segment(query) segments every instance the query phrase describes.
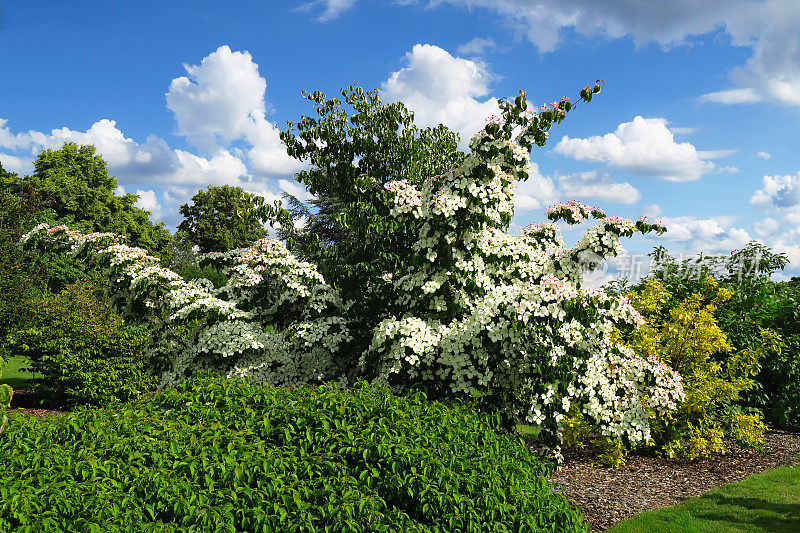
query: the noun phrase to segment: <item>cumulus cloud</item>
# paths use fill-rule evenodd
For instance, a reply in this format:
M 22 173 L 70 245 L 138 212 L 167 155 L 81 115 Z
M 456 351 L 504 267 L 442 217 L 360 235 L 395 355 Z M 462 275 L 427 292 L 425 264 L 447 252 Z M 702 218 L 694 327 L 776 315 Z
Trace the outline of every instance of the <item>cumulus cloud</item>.
M 177 208 L 201 188 L 225 184 L 239 186 L 250 192 L 264 196 L 270 202 L 280 198 L 279 190 L 287 190 L 291 182 L 274 178 L 290 175 L 304 165 L 288 156 L 280 140 L 278 130 L 265 118 L 267 106 L 265 99 L 266 83 L 249 53 L 234 51 L 223 45 L 203 59 L 199 65 L 184 65 L 187 75 L 173 79 L 166 94 L 167 106 L 175 115 L 177 130 L 198 153 L 171 148 L 164 139 L 151 134 L 143 143 L 127 137 L 114 120 L 100 119 L 83 132 L 64 127 L 53 129 L 49 133 L 36 131 L 18 132 L 12 130 L 7 120 L 0 118 L 0 161 L 7 170 L 20 172 L 32 170 L 32 161 L 42 149 L 59 148 L 66 142 L 95 146 L 120 184 L 116 194 L 124 194 L 126 187 L 137 190 L 139 206 L 152 212 L 154 219 L 166 218 L 169 224 L 177 223 Z
M 595 199 L 607 202 L 626 204 L 633 204 L 641 200 L 641 193 L 629 183 L 617 183 L 606 173 L 598 170 L 559 176 L 553 178 L 542 174 L 537 163 L 532 163 L 528 180 L 518 182 L 514 201 L 516 211 L 527 211 L 542 208 L 563 201 L 574 199 Z
M 514 198 L 515 210 L 522 211 L 537 209 L 559 202 L 559 194 L 553 179 L 548 176 L 542 175 L 537 164 L 532 162 L 529 177 L 526 181 L 517 182 L 517 190 Z
M 753 224 L 753 228 L 756 234 L 762 237 L 766 237 L 775 234 L 782 226 L 779 220 L 769 217 L 765 218 L 765 219 L 758 221 Z
M 757 154 L 758 158 L 769 159 L 771 158 L 771 154 L 768 153 L 763 151 L 758 151 Z
M 796 274 L 800 274 L 800 217 L 800 171 L 793 175 L 773 176 L 764 175 L 761 189 L 757 190 L 750 199 L 751 204 L 766 211 L 771 215 L 753 224 L 753 229 L 775 252 L 787 254 L 792 268 Z
M 677 244 L 682 244 L 683 251 L 687 253 L 726 253 L 732 250 L 741 248 L 753 240 L 747 230 L 735 226 L 736 217 L 730 216 L 722 216 L 707 218 L 697 218 L 689 216 L 681 217 L 665 217 L 661 219 L 669 231 L 657 239 L 665 239 Z
M 490 38 L 476 37 L 470 41 L 459 46 L 457 50 L 459 54 L 468 55 L 480 55 L 484 53 L 488 50 L 496 48 L 496 44 L 494 40 Z
M 655 204 L 647 204 L 642 206 L 639 210 L 639 215 L 648 217 L 653 218 L 657 218 L 663 213 L 663 209 L 659 205 L 654 203 Z
M 343 13 L 351 8 L 356 2 L 356 0 L 314 0 L 303 3 L 295 9 L 299 11 L 309 12 L 320 6 L 323 10 L 316 19 L 319 22 L 327 22 L 337 18 Z
M 559 187 L 562 198 L 594 198 L 608 202 L 624 204 L 634 204 L 642 198 L 640 192 L 628 182 L 621 183 L 612 181 L 610 174 L 595 169 L 594 171 L 582 172 L 559 177 Z
M 243 140 L 250 145 L 247 154 L 252 164 L 252 170 L 257 173 L 287 175 L 302 168 L 302 164 L 289 156 L 281 142 L 275 125 L 266 120 L 266 80 L 259 74 L 258 67 L 248 52 L 233 51 L 227 46 L 222 46 L 202 60 L 200 65 L 184 65 L 187 75 L 173 79 L 166 94 L 167 106 L 174 114 L 177 124 L 177 133 L 184 136 L 191 145 L 205 152 L 215 152 L 235 141 Z
M 150 212 L 152 216 L 155 220 L 162 220 L 162 208 L 157 198 L 156 192 L 153 190 L 145 190 L 137 189 L 136 194 L 138 197 L 135 206 Z
M 587 139 L 563 137 L 553 151 L 583 161 L 603 162 L 612 167 L 621 168 L 641 176 L 654 177 L 677 182 L 694 181 L 715 168 L 714 164 L 701 158 L 702 154 L 689 142 L 677 143 L 667 126 L 667 121 L 662 118 L 647 119 L 637 115 L 633 121 L 620 124 L 614 132 L 601 136 L 594 136 Z M 721 155 L 709 152 L 705 157 Z
M 496 97 L 485 97 L 489 92 L 489 86 L 496 78 L 489 70 L 487 65 L 479 61 L 455 57 L 442 48 L 427 44 L 416 44 L 405 56 L 406 67 L 393 73 L 382 85 L 383 96 L 390 101 L 401 101 L 415 113 L 415 123 L 425 126 L 444 124 L 460 134 L 462 150 L 467 147 L 472 136 L 484 126 L 486 118 L 499 112 Z
M 692 43 L 692 38 L 720 30 L 729 35 L 733 46 L 749 47 L 754 53 L 745 63 L 732 71 L 731 80 L 740 87 L 708 93 L 702 97 L 705 101 L 729 104 L 751 103 L 769 98 L 788 105 L 800 105 L 800 18 L 800 3 L 794 0 L 667 0 L 648 2 L 629 0 L 536 0 L 427 0 L 428 5 L 447 3 L 469 9 L 482 8 L 493 10 L 521 32 L 543 53 L 555 50 L 560 44 L 563 30 L 569 29 L 589 37 L 602 37 L 610 39 L 630 38 L 639 46 L 653 41 L 666 48 Z
M 750 199 L 750 203 L 759 207 L 768 209 L 773 208 L 784 210 L 796 210 L 800 211 L 800 172 L 793 175 L 775 176 L 764 176 L 762 188 L 756 191 Z
M 0 153 L 0 164 L 6 171 L 16 173 L 22 173 L 30 169 L 30 163 L 25 161 L 21 158 L 8 154 Z

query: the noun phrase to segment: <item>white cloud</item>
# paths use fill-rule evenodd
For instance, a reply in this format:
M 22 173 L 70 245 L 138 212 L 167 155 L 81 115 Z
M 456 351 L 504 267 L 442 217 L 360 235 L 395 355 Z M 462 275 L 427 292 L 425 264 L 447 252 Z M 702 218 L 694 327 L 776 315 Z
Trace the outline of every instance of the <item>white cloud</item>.
M 177 206 L 184 202 L 199 189 L 212 185 L 228 184 L 254 188 L 253 179 L 244 161 L 226 149 L 219 149 L 207 157 L 180 150 L 172 150 L 163 139 L 151 134 L 142 145 L 124 136 L 113 121 L 104 119 L 94 123 L 86 132 L 77 131 L 64 127 L 52 130 L 50 134 L 39 132 L 29 132 L 22 135 L 11 133 L 8 127 L 0 130 L 0 149 L 10 145 L 15 146 L 22 154 L 18 156 L 0 155 L 5 168 L 7 161 L 24 170 L 32 168 L 32 161 L 41 150 L 48 148 L 60 148 L 64 142 L 74 142 L 81 145 L 91 144 L 97 147 L 97 152 L 108 163 L 110 173 L 116 177 L 120 185 L 115 192 L 120 195 L 124 194 L 126 186 L 140 188 L 144 186 L 157 187 L 163 191 L 164 199 L 160 209 L 152 209 L 154 220 L 163 217 L 171 224 L 177 220 Z M 149 200 L 158 201 L 148 195 Z M 10 164 L 7 170 L 14 170 Z M 261 179 L 265 183 L 272 181 Z
M 221 150 L 208 159 L 182 150 L 175 150 L 180 165 L 170 181 L 173 187 L 187 187 L 194 189 L 226 184 L 240 186 L 247 177 L 247 168 L 243 161 L 226 150 Z
M 484 8 L 495 11 L 525 35 L 542 53 L 552 51 L 560 45 L 562 30 L 569 29 L 589 37 L 601 36 L 609 39 L 630 38 L 639 46 L 653 41 L 666 48 L 692 43 L 691 38 L 721 30 L 730 36 L 732 45 L 751 48 L 754 52 L 750 59 L 731 73 L 731 80 L 741 87 L 709 93 L 701 97 L 707 101 L 723 103 L 749 103 L 769 99 L 789 105 L 800 105 L 800 18 L 800 3 L 795 0 L 667 0 L 645 2 L 633 0 L 536 0 L 428 0 L 429 5 L 448 3 L 469 9 Z
M 17 173 L 19 174 L 23 173 L 31 168 L 30 164 L 22 159 L 9 154 L 0 153 L 0 163 L 7 172 Z
M 664 235 L 658 238 L 682 244 L 685 253 L 713 253 L 728 252 L 732 250 L 741 248 L 753 239 L 745 229 L 734 226 L 735 216 L 722 216 L 707 218 L 698 218 L 687 216 L 670 218 L 666 217 L 661 219 L 666 226 L 668 230 Z
M 800 211 L 800 172 L 793 175 L 775 176 L 763 176 L 763 187 L 756 191 L 751 198 L 749 203 L 764 208 L 771 209 Z
M 765 219 L 758 221 L 753 224 L 753 228 L 756 234 L 762 237 L 766 237 L 772 235 L 778 231 L 781 227 L 781 223 L 777 220 L 770 217 L 765 218 Z
M 405 56 L 406 67 L 393 73 L 382 86 L 383 94 L 388 101 L 401 101 L 415 113 L 415 123 L 425 126 L 435 126 L 441 123 L 460 134 L 462 150 L 466 148 L 472 136 L 484 127 L 486 118 L 499 112 L 496 98 L 490 97 L 480 100 L 489 93 L 489 84 L 496 78 L 484 63 L 453 56 L 445 50 L 434 45 L 417 44 Z
M 305 188 L 295 181 L 291 181 L 286 179 L 279 179 L 278 183 L 281 189 L 303 202 L 307 201 L 313 198 L 313 195 L 308 192 Z
M 736 151 L 738 150 L 723 149 L 719 150 L 698 150 L 697 153 L 700 158 L 705 159 L 718 159 L 728 157 L 738 152 Z
M 669 130 L 675 135 L 688 135 L 693 133 L 697 131 L 697 128 L 691 127 L 670 127 Z
M 492 38 L 475 37 L 470 41 L 459 46 L 457 50 L 459 54 L 468 55 L 480 55 L 484 53 L 488 50 L 496 48 L 498 46 Z
M 626 204 L 633 204 L 640 200 L 641 196 L 639 191 L 628 183 L 615 183 L 607 173 L 595 171 L 559 176 L 555 179 L 549 176 L 541 174 L 537 163 L 532 163 L 528 181 L 518 181 L 514 201 L 516 211 L 526 211 L 543 208 L 561 201 L 582 198 L 598 199 L 607 202 Z
M 247 154 L 251 161 L 253 171 L 264 175 L 271 174 L 287 175 L 301 169 L 303 164 L 288 156 L 273 124 L 266 120 L 266 104 L 265 100 L 266 80 L 258 73 L 258 67 L 248 52 L 234 52 L 227 46 L 222 46 L 202 60 L 200 65 L 184 65 L 188 75 L 173 79 L 166 95 L 167 106 L 174 114 L 178 125 L 177 133 L 184 136 L 191 145 L 209 153 L 213 153 L 235 141 L 244 140 L 251 146 Z
M 522 211 L 537 209 L 545 206 L 554 204 L 559 201 L 559 194 L 557 190 L 553 179 L 540 173 L 538 164 L 532 162 L 529 177 L 526 181 L 518 181 L 514 199 L 515 210 Z
M 287 176 L 302 168 L 303 164 L 289 157 L 280 141 L 278 131 L 265 117 L 266 107 L 265 99 L 266 81 L 258 74 L 258 67 L 248 52 L 235 52 L 226 46 L 222 46 L 202 60 L 200 65 L 186 66 L 187 76 L 173 79 L 166 97 L 168 107 L 175 115 L 178 134 L 186 136 L 188 142 L 203 153 L 172 149 L 161 137 L 150 135 L 143 144 L 125 136 L 114 120 L 100 119 L 84 132 L 64 127 L 53 129 L 48 133 L 35 131 L 13 132 L 5 119 L 0 119 L 0 159 L 6 169 L 15 171 L 32 168 L 31 162 L 40 151 L 47 148 L 59 148 L 66 142 L 95 146 L 120 184 L 116 194 L 124 194 L 125 188 L 136 189 L 140 197 L 137 204 L 153 212 L 154 219 L 165 217 L 170 225 L 178 221 L 177 208 L 199 189 L 214 185 L 233 185 L 263 196 L 271 202 L 279 198 L 280 183 L 272 177 Z M 234 145 L 250 145 L 243 150 Z
M 765 159 L 769 159 L 771 158 L 771 154 L 768 153 L 763 151 L 758 151 L 757 154 L 758 157 Z
M 321 6 L 323 9 L 321 14 L 315 19 L 319 22 L 327 22 L 337 18 L 344 12 L 350 9 L 356 2 L 356 0 L 313 0 L 302 4 L 295 9 L 301 11 L 309 12 L 317 6 Z
M 142 209 L 149 211 L 155 220 L 162 220 L 162 208 L 158 201 L 155 190 L 145 190 L 137 189 L 136 194 L 139 197 L 134 205 Z
M 757 103 L 763 101 L 763 97 L 752 88 L 740 88 L 736 89 L 722 90 L 704 94 L 697 99 L 702 103 L 737 104 Z
M 645 216 L 651 218 L 656 218 L 663 214 L 663 209 L 659 205 L 654 203 L 641 206 L 639 210 L 639 216 Z
M 717 172 L 720 173 L 737 173 L 741 170 L 738 167 L 729 165 L 727 166 L 717 168 Z
M 594 170 L 559 177 L 559 188 L 562 198 L 594 198 L 610 202 L 624 204 L 634 204 L 642 198 L 640 192 L 628 182 L 622 183 L 614 182 L 607 173 Z
M 553 151 L 583 161 L 603 162 L 610 166 L 624 169 L 637 175 L 660 178 L 670 181 L 682 182 L 696 180 L 715 168 L 714 164 L 701 158 L 701 154 L 690 142 L 677 143 L 667 127 L 667 121 L 662 118 L 647 119 L 637 115 L 633 121 L 620 124 L 614 132 L 601 136 L 594 136 L 586 139 L 563 137 Z

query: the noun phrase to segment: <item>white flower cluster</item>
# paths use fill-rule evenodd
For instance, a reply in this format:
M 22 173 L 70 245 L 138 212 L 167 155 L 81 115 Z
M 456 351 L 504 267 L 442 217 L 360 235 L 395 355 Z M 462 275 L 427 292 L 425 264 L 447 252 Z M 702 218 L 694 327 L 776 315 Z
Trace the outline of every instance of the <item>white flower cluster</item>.
M 572 249 L 565 249 L 559 228 L 554 223 L 530 224 L 518 239 L 506 234 L 513 211 L 514 180 L 527 174 L 529 152 L 518 143 L 535 135 L 523 125 L 514 142 L 506 137 L 510 128 L 503 129 L 515 116 L 507 114 L 490 122 L 498 127 L 484 129 L 471 140 L 471 152 L 458 169 L 424 180 L 418 215 L 419 238 L 413 249 L 420 259 L 410 270 L 392 278 L 403 316 L 386 318 L 376 327 L 371 344 L 360 360 L 362 370 L 401 391 L 421 381 L 431 389 L 464 396 L 490 392 L 495 404 L 557 436 L 561 419 L 575 403 L 607 433 L 638 441 L 649 438 L 648 407 L 670 410 L 681 397 L 680 381 L 662 365 L 638 357 L 612 340 L 613 326 L 640 325 L 643 317 L 625 299 L 580 286 L 582 271 L 621 251 L 620 237 L 639 231 L 633 222 L 619 217 L 607 217 L 602 210 L 574 201 L 550 207 L 547 218 L 577 224 L 591 217 L 599 220 Z M 403 218 L 408 212 L 393 210 L 392 215 Z
M 549 222 L 544 223 L 531 223 L 521 230 L 522 237 L 528 237 L 527 241 L 532 244 L 548 250 L 564 248 L 565 244 L 559 225 Z
M 545 213 L 552 220 L 562 219 L 571 224 L 577 224 L 585 220 L 591 216 L 593 211 L 597 209 L 582 203 L 576 200 L 571 200 L 566 203 L 558 203 L 552 206 L 548 207 Z
M 345 303 L 311 263 L 296 260 L 281 242 L 264 238 L 250 247 L 204 257 L 228 275 L 227 284 L 215 290 L 209 281 L 187 282 L 142 250 L 123 245 L 111 234 L 83 235 L 72 230 L 41 225 L 21 238 L 22 244 L 58 246 L 107 267 L 110 295 L 125 316 L 149 321 L 153 338 L 149 354 L 161 365 L 162 385 L 169 386 L 202 369 L 293 385 L 332 379 L 347 384 L 360 373 L 401 391 L 423 382 L 434 393 L 470 397 L 476 394 L 504 413 L 543 426 L 543 435 L 558 439 L 560 422 L 574 403 L 607 434 L 639 441 L 649 437 L 648 409 L 669 410 L 684 398 L 679 376 L 659 361 L 639 358 L 612 340 L 613 328 L 639 325 L 643 319 L 627 300 L 581 286 L 582 273 L 621 251 L 620 237 L 664 227 L 607 216 L 601 210 L 573 201 L 548 209 L 549 220 L 577 224 L 591 217 L 600 221 L 572 248 L 567 249 L 555 224 L 528 225 L 518 238 L 506 233 L 514 212 L 515 181 L 528 176 L 530 143 L 542 143 L 551 121 L 559 121 L 569 106 L 561 102 L 534 115 L 518 102 L 504 104 L 503 118 L 496 118 L 470 142 L 471 151 L 458 168 L 424 180 L 421 190 L 405 179 L 385 183 L 385 202 L 407 231 L 419 230 L 406 271 L 382 273 L 381 284 L 391 284 L 400 314 L 383 319 L 374 329 L 365 353 L 350 355 L 352 337 L 346 318 L 352 302 Z
M 413 184 L 408 182 L 408 180 L 403 179 L 401 180 L 392 180 L 385 183 L 384 186 L 385 190 L 394 193 L 394 205 L 392 209 L 392 215 L 409 213 L 418 218 L 420 215 L 420 207 L 422 204 L 422 192 L 417 189 Z
M 324 281 L 313 265 L 296 261 L 280 242 L 268 239 L 257 242 L 253 247 L 222 254 L 210 254 L 208 260 L 228 264 L 229 283 L 217 290 L 206 280 L 188 282 L 171 270 L 161 267 L 159 260 L 142 249 L 119 244 L 119 236 L 106 233 L 84 235 L 65 226 L 53 227 L 39 225 L 21 239 L 21 244 L 63 248 L 106 267 L 109 294 L 126 319 L 144 320 L 149 323 L 152 336 L 149 350 L 152 361 L 162 361 L 161 387 L 173 386 L 198 370 L 210 370 L 229 375 L 249 375 L 277 384 L 297 384 L 340 377 L 342 364 L 336 359 L 351 336 L 346 322 L 341 316 L 344 308 L 338 296 Z M 280 314 L 279 324 L 269 320 Z

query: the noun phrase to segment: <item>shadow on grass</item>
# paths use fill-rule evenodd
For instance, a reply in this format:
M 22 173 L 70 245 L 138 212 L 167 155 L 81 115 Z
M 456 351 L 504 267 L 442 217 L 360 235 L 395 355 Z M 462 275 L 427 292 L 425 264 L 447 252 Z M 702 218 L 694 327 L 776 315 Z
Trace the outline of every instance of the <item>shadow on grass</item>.
M 27 389 L 31 387 L 31 380 L 28 378 L 18 378 L 14 378 L 4 379 L 0 380 L 0 383 L 9 385 L 15 391 L 23 389 Z
M 710 501 L 724 509 L 728 508 L 728 512 L 709 512 L 696 515 L 700 518 L 721 523 L 740 524 L 744 526 L 756 527 L 766 532 L 775 533 L 787 533 L 800 532 L 800 504 L 775 503 L 758 498 L 734 497 L 729 497 L 713 494 L 709 494 L 701 498 Z M 741 518 L 732 515 L 729 511 L 731 507 L 738 507 L 759 516 L 752 519 Z
M 29 371 L 30 362 L 26 358 L 20 357 L 12 357 L 8 359 L 0 377 L 0 384 L 7 384 L 15 390 L 30 389 L 33 385 L 34 374 Z

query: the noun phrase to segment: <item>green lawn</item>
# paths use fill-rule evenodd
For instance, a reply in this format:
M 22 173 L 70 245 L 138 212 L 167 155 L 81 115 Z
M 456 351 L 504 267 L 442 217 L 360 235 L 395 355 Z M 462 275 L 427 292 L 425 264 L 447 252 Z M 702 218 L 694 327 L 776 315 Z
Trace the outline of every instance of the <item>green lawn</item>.
M 29 367 L 29 362 L 26 357 L 17 357 L 12 357 L 6 360 L 7 364 L 0 377 L 0 383 L 4 383 L 9 385 L 14 389 L 21 389 L 25 388 L 27 382 L 33 378 L 33 373 L 22 371 L 21 369 Z
M 689 500 L 677 506 L 641 514 L 635 518 L 621 523 L 610 531 L 617 533 L 639 532 L 646 533 L 668 532 L 693 533 L 763 532 L 780 533 L 800 532 L 800 466 L 773 469 L 759 475 L 754 475 L 740 482 L 721 487 L 698 498 Z

